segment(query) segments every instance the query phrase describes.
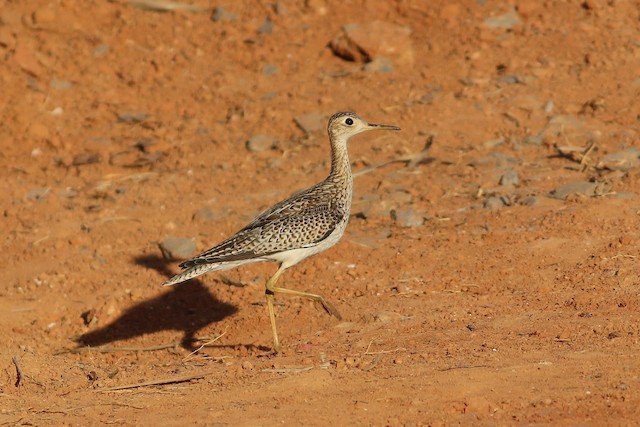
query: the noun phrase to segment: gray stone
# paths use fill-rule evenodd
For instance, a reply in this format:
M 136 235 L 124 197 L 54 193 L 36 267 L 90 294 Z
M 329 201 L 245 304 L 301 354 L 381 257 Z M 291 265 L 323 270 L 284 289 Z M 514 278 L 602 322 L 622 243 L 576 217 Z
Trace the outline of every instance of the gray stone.
M 493 197 L 490 197 L 485 201 L 484 206 L 486 209 L 495 210 L 503 207 L 507 205 L 506 204 L 503 198 L 504 197 L 495 196 L 491 196 Z
M 511 9 L 508 13 L 501 15 L 493 17 L 487 18 L 483 21 L 483 25 L 489 28 L 496 29 L 509 29 L 517 25 L 521 24 L 521 20 L 519 15 L 515 9 Z
M 519 201 L 520 204 L 524 206 L 534 206 L 538 204 L 539 202 L 539 198 L 535 196 L 526 196 Z
M 553 190 L 550 194 L 551 197 L 559 199 L 565 199 L 572 195 L 580 194 L 586 196 L 593 196 L 599 194 L 598 183 L 585 181 L 575 181 L 560 186 Z
M 624 171 L 634 169 L 640 167 L 640 149 L 636 148 L 628 148 L 628 149 L 614 153 L 610 153 L 602 157 L 598 163 L 598 168 L 613 170 L 622 170 Z
M 100 57 L 106 55 L 110 50 L 110 46 L 107 44 L 102 44 L 98 46 L 93 50 L 92 55 L 95 57 Z
M 262 74 L 266 76 L 276 75 L 279 71 L 278 67 L 274 64 L 267 64 L 263 66 L 262 70 Z
M 487 156 L 478 159 L 474 159 L 469 162 L 469 165 L 474 166 L 487 166 L 496 168 L 500 169 L 505 168 L 518 163 L 518 160 L 514 157 L 503 154 L 501 153 L 496 152 L 488 154 Z
M 500 185 L 509 186 L 518 186 L 520 182 L 518 174 L 515 170 L 511 169 L 509 169 L 501 176 L 500 181 L 499 180 Z
M 325 129 L 325 118 L 323 115 L 316 112 L 313 112 L 298 116 L 294 118 L 295 123 L 307 134 L 310 134 L 314 132 L 320 131 Z
M 518 75 L 508 75 L 501 77 L 498 81 L 499 83 L 506 84 L 526 84 L 526 77 Z
M 211 220 L 215 218 L 215 215 L 213 211 L 210 207 L 202 207 L 193 215 L 193 219 L 197 221 L 203 222 Z
M 418 227 L 424 224 L 425 220 L 423 213 L 418 212 L 411 207 L 401 207 L 403 208 L 394 209 L 390 211 L 391 216 L 395 221 L 398 225 L 404 227 Z
M 388 58 L 383 57 L 379 57 L 372 60 L 364 65 L 364 71 L 369 72 L 373 72 L 390 73 L 394 71 L 393 62 Z
M 50 81 L 49 85 L 52 89 L 61 90 L 67 90 L 73 88 L 76 84 L 70 81 L 53 78 Z
M 247 141 L 246 145 L 247 149 L 251 152 L 261 152 L 269 150 L 274 148 L 276 143 L 276 139 L 269 135 L 259 134 L 253 136 Z
M 219 6 L 215 7 L 211 16 L 211 20 L 215 22 L 226 21 L 236 21 L 237 17 L 236 14 L 229 12 L 225 11 L 223 7 Z
M 411 38 L 411 28 L 381 21 L 373 21 L 360 24 L 349 24 L 344 26 L 341 32 L 332 39 L 329 45 L 335 55 L 350 61 L 365 63 L 372 61 L 377 58 L 386 57 L 391 59 L 399 66 L 412 66 L 414 62 L 414 51 Z
M 536 135 L 529 135 L 524 137 L 522 141 L 525 144 L 536 145 L 540 145 L 544 142 L 544 137 L 540 134 Z
M 124 123 L 131 124 L 140 123 L 147 119 L 149 113 L 143 112 L 127 112 L 118 114 L 118 121 Z
M 34 188 L 28 191 L 25 196 L 26 200 L 33 201 L 40 201 L 45 199 L 48 194 L 51 190 L 51 188 L 47 187 L 37 187 L 39 188 Z
M 270 18 L 268 16 L 263 23 L 258 29 L 258 33 L 263 34 L 272 34 L 274 25 Z
M 188 258 L 196 252 L 196 246 L 194 240 L 190 238 L 167 237 L 158 244 L 164 258 L 169 260 L 182 259 Z

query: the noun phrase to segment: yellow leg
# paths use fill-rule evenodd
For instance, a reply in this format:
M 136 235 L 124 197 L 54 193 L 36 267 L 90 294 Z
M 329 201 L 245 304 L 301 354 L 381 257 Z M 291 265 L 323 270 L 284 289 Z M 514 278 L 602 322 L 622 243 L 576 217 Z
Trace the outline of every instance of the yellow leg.
M 274 351 L 279 353 L 279 342 L 276 325 L 274 303 L 274 293 L 280 293 L 295 296 L 304 297 L 321 303 L 324 309 L 331 315 L 335 316 L 337 319 L 342 320 L 342 317 L 335 307 L 326 300 L 320 295 L 299 291 L 276 287 L 277 280 L 285 269 L 279 268 L 273 276 L 267 281 L 266 286 L 265 294 L 272 328 L 274 344 Z

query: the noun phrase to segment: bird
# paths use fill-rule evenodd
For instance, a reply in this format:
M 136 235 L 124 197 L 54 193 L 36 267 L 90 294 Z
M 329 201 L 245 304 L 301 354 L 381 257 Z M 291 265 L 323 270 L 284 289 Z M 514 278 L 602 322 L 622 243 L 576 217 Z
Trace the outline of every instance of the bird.
M 178 265 L 183 271 L 164 282 L 164 286 L 170 286 L 196 277 L 209 272 L 224 270 L 255 262 L 274 261 L 279 263 L 279 268 L 265 283 L 265 294 L 273 337 L 273 352 L 280 353 L 280 344 L 276 324 L 274 305 L 274 294 L 280 294 L 307 298 L 320 303 L 326 312 L 340 320 L 343 318 L 334 306 L 321 295 L 279 287 L 276 283 L 284 271 L 311 256 L 324 251 L 335 245 L 343 235 L 349 219 L 353 192 L 353 178 L 348 152 L 348 140 L 359 133 L 375 130 L 400 130 L 398 126 L 368 123 L 353 112 L 337 112 L 330 117 L 327 128 L 331 150 L 331 165 L 329 175 L 322 181 L 297 193 L 265 210 L 241 230 L 217 245 Z

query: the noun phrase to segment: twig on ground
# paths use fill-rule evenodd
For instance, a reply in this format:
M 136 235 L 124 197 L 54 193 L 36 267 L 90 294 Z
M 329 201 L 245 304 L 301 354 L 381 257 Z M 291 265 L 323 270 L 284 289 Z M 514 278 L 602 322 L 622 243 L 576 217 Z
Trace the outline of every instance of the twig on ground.
M 485 368 L 489 366 L 487 365 L 457 365 L 459 366 L 454 366 L 446 368 L 440 369 L 438 370 L 441 371 L 446 371 L 460 369 L 464 369 L 481 368 Z
M 270 368 L 262 369 L 261 372 L 274 373 L 296 373 L 309 371 L 313 369 L 313 365 L 309 367 L 287 368 Z
M 161 11 L 159 12 L 175 11 L 202 12 L 207 10 L 206 8 L 187 4 L 178 2 L 167 1 L 161 0 L 129 0 L 129 4 L 144 10 Z
M 191 356 L 197 353 L 201 350 L 206 346 L 209 345 L 223 337 L 227 333 L 226 329 L 223 333 L 212 339 L 204 343 L 198 348 L 182 359 L 182 363 L 188 360 Z
M 187 382 L 195 379 L 199 379 L 213 373 L 213 371 L 209 371 L 197 374 L 193 374 L 162 379 L 124 385 L 106 388 L 97 389 L 94 391 L 99 392 L 116 391 L 120 390 L 144 387 L 150 386 L 172 384 L 176 383 Z
M 12 361 L 16 369 L 16 373 L 17 377 L 15 384 L 15 387 L 19 387 L 23 378 L 23 375 L 19 360 L 19 358 L 16 354 L 12 357 Z

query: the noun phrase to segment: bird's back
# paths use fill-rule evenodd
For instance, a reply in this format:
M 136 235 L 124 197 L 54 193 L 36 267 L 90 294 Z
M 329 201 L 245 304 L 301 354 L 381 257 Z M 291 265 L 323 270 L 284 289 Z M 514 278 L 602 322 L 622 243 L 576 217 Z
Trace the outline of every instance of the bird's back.
M 346 190 L 338 183 L 329 179 L 297 193 L 262 212 L 249 224 L 237 233 L 214 247 L 193 258 L 183 262 L 180 266 L 185 269 L 200 264 L 232 262 L 253 259 L 267 258 L 272 255 L 290 250 L 312 247 L 318 245 L 335 231 L 345 224 L 348 219 L 351 198 L 351 194 L 344 194 Z

